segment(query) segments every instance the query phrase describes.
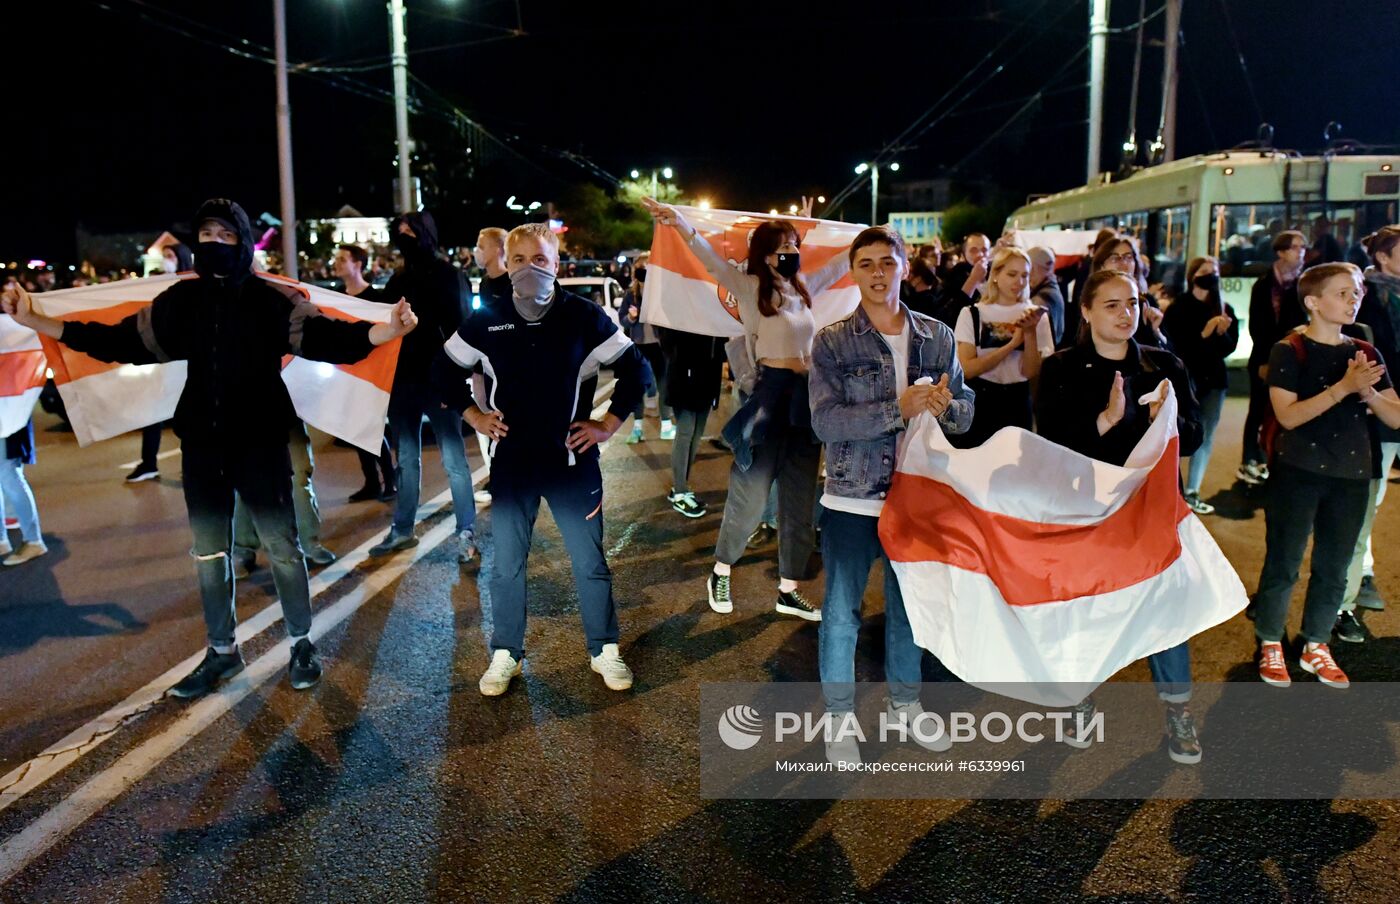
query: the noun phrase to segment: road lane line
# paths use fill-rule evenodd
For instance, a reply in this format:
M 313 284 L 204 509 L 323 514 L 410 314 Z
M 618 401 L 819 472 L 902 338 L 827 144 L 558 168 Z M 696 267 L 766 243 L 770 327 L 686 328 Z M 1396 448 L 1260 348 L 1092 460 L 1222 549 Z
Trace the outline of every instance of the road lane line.
M 0 777 L 0 812 L 6 809 L 115 735 L 120 728 L 142 715 L 163 699 L 167 690 L 198 665 L 205 654 L 202 649 L 166 671 L 116 705 L 73 731 L 38 754 Z M 312 600 L 368 560 L 368 549 L 379 541 L 372 537 L 310 578 Z M 237 627 L 236 639 L 241 646 L 281 621 L 281 602 L 273 602 Z M 446 490 L 419 506 L 418 521 L 423 521 L 440 511 L 450 500 L 450 490 Z M 595 407 L 591 415 L 596 419 L 605 411 L 616 383 L 614 379 L 597 389 L 594 397 Z M 489 473 L 489 463 L 471 473 L 473 487 L 479 485 Z M 178 449 L 161 455 L 176 454 Z
M 34 860 L 113 801 L 262 685 L 285 672 L 290 654 L 290 639 L 284 638 L 215 692 L 191 703 L 171 726 L 124 754 L 117 762 L 94 776 L 13 837 L 0 844 L 0 886 L 11 879 Z M 365 581 L 315 617 L 310 637 L 315 641 L 350 617 L 417 562 L 455 533 L 455 522 L 447 519 L 426 533 L 417 547 L 403 551 L 366 576 Z
M 181 454 L 181 448 L 180 447 L 163 452 L 157 454 L 157 460 L 161 460 Z M 134 468 L 141 463 L 140 459 L 115 466 L 115 470 L 126 470 Z

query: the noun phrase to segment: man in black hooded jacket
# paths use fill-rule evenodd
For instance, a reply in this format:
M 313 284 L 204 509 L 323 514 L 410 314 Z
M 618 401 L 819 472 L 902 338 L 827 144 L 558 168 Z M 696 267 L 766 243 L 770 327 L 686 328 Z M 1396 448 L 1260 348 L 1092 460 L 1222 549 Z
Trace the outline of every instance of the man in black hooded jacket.
M 465 283 L 459 271 L 437 255 L 437 229 L 430 213 L 423 211 L 403 214 L 391 223 L 391 236 L 405 263 L 392 277 L 385 289 L 386 298 L 407 298 L 419 318 L 419 327 L 402 343 L 390 399 L 389 423 L 397 445 L 396 473 L 398 492 L 392 526 L 386 538 L 370 550 L 371 555 L 382 556 L 417 545 L 414 529 L 420 495 L 422 417 L 426 414 L 434 432 L 449 483 L 459 539 L 459 563 L 470 564 L 478 554 L 474 536 L 475 509 L 470 468 L 466 457 L 460 415 L 443 408 L 432 381 L 433 363 L 444 343 L 457 331 L 468 309 Z
M 292 648 L 289 672 L 293 688 L 304 689 L 319 681 L 321 667 L 310 635 L 311 615 L 308 580 L 292 505 L 287 425 L 295 413 L 280 371 L 284 354 L 334 363 L 361 361 L 374 346 L 411 333 L 417 321 L 408 303 L 400 301 L 387 324 L 351 323 L 328 318 L 289 287 L 284 288 L 252 274 L 253 240 L 247 213 L 231 200 L 206 200 L 195 217 L 198 239 L 194 266 L 199 278 L 179 281 L 137 313 L 113 325 L 61 321 L 36 313 L 21 289 L 0 296 L 0 309 L 30 328 L 102 361 L 142 364 L 186 360 L 187 377 L 174 417 L 174 430 L 182 441 L 184 485 L 209 645 L 203 662 L 169 691 L 176 697 L 199 697 L 245 666 L 235 639 L 234 585 L 229 559 L 235 490 L 247 506 L 268 553 Z

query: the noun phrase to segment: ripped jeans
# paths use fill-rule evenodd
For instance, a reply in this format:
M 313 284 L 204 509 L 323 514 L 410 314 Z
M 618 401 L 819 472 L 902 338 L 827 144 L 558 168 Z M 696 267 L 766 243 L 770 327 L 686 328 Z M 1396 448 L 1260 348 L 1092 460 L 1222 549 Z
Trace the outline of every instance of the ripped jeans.
M 194 542 L 191 553 L 195 559 L 209 643 L 213 646 L 233 646 L 236 626 L 235 592 L 229 556 L 231 548 L 235 490 L 250 515 L 268 559 L 289 636 L 295 639 L 309 634 L 312 618 L 307 570 L 299 543 L 292 497 L 290 456 L 286 445 L 220 448 L 187 444 L 183 446 L 184 490 Z

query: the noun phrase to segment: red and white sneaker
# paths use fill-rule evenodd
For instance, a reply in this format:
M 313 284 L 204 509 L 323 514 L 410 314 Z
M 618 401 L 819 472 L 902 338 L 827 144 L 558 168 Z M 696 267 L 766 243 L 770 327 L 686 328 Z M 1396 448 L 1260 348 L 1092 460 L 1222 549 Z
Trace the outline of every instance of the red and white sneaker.
M 1260 645 L 1259 660 L 1259 673 L 1261 680 L 1268 684 L 1278 687 L 1287 687 L 1292 683 L 1286 664 L 1282 644 L 1278 642 L 1265 642 Z
M 1349 680 L 1346 674 L 1339 668 L 1326 644 L 1319 644 L 1306 647 L 1300 659 L 1300 665 L 1305 671 L 1315 674 L 1320 682 L 1328 686 L 1343 689 L 1349 687 Z

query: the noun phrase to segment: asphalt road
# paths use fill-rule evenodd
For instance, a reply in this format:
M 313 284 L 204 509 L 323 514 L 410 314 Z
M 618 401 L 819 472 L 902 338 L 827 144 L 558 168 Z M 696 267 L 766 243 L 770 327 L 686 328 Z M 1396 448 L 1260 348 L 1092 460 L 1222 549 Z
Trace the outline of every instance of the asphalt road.
M 327 677 L 310 693 L 287 686 L 279 622 L 244 645 L 250 669 L 223 693 L 194 705 L 154 696 L 136 713 L 55 753 L 54 745 L 200 651 L 203 638 L 175 454 L 162 460 L 162 481 L 126 487 L 122 465 L 137 457 L 134 435 L 79 450 L 69 434 L 42 429 L 39 465 L 30 469 L 52 554 L 0 576 L 0 773 L 0 901 L 827 901 L 1188 900 L 1391 901 L 1400 899 L 1400 815 L 1393 801 L 711 801 L 699 797 L 697 717 L 700 685 L 720 681 L 816 681 L 816 626 L 771 613 L 776 558 L 769 549 L 735 568 L 736 613 L 718 617 L 703 602 L 723 502 L 729 457 L 705 445 L 694 481 L 712 514 L 687 522 L 667 507 L 669 444 L 609 442 L 604 452 L 606 533 L 623 631 L 622 650 L 638 679 L 630 693 L 610 693 L 588 667 L 567 558 L 554 523 L 542 512 L 531 559 L 528 655 L 524 677 L 498 700 L 478 696 L 492 611 L 477 573 L 459 571 L 445 510 L 426 519 L 420 549 L 378 566 L 350 559 L 315 598 Z M 1229 400 L 1205 493 L 1221 510 L 1204 520 L 1251 591 L 1262 559 L 1263 512 L 1234 483 L 1243 401 Z M 351 450 L 318 444 L 316 483 L 331 549 L 354 554 L 386 528 L 387 506 L 343 502 L 360 480 Z M 1196 681 L 1251 680 L 1251 625 L 1239 616 L 1192 641 Z M 1400 620 L 1391 609 L 1367 622 L 1378 638 L 1360 646 L 1337 645 L 1338 658 L 1355 680 L 1393 681 L 1400 677 Z M 1396 504 L 1377 519 L 1378 583 L 1400 595 Z M 858 677 L 876 681 L 882 605 L 872 580 Z M 240 619 L 247 622 L 276 602 L 264 567 L 239 588 Z M 427 454 L 425 502 L 445 489 L 435 450 Z M 482 575 L 492 568 L 489 507 L 479 514 L 486 552 Z M 17 798 L 12 795 L 48 768 L 54 775 Z M 1141 662 L 1117 680 L 1147 681 Z M 1210 757 L 1209 715 L 1201 726 Z

